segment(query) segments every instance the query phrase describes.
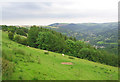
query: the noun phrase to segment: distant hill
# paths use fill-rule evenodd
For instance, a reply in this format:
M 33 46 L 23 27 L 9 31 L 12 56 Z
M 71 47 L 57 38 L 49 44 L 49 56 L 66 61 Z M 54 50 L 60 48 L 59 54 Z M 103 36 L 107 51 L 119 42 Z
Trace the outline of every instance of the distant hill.
M 75 25 L 74 23 L 55 23 L 48 26 L 54 26 L 54 27 L 59 27 L 59 29 L 63 30 L 62 29 L 71 30 L 75 32 L 87 32 L 89 30 L 89 32 L 98 33 L 102 31 L 107 31 L 108 29 L 114 29 L 118 27 L 117 22 L 114 22 L 114 23 L 76 23 Z M 61 28 L 62 28 L 62 29 Z
M 118 32 L 118 24 L 117 22 L 114 22 L 110 23 L 75 23 L 77 24 L 73 23 L 55 23 L 48 26 L 58 27 L 57 29 L 55 28 L 50 28 L 53 29 L 64 34 L 68 36 L 76 37 L 77 40 L 80 40 L 89 41 L 90 44 L 100 47 L 101 46 L 103 46 L 109 50 L 114 48 L 113 52 L 116 52 L 117 54 L 117 44 L 118 34 L 117 36 Z

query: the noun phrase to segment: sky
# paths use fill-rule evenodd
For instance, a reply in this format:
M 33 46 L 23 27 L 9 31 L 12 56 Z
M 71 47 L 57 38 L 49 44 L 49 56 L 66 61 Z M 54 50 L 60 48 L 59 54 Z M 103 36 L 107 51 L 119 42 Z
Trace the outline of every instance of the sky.
M 120 0 L 0 0 L 0 24 L 15 25 L 48 25 L 54 23 L 96 23 L 113 22 L 117 22 L 118 20 L 118 1 Z

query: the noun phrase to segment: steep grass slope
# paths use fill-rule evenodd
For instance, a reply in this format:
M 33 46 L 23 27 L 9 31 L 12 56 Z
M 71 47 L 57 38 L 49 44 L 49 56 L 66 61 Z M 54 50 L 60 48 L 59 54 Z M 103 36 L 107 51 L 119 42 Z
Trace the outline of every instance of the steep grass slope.
M 19 44 L 8 39 L 7 32 L 2 32 L 2 47 L 4 54 L 2 55 L 5 55 L 6 59 L 13 63 L 15 65 L 13 73 L 8 77 L 3 77 L 3 79 L 18 80 L 117 80 L 118 78 L 118 68 L 93 62 L 87 60 L 75 58 L 74 59 L 70 59 L 68 55 L 62 56 L 61 54 L 52 52 L 49 52 L 49 54 L 45 54 L 43 50 L 29 47 Z M 71 62 L 74 64 L 72 65 L 68 65 L 60 64 L 63 62 Z

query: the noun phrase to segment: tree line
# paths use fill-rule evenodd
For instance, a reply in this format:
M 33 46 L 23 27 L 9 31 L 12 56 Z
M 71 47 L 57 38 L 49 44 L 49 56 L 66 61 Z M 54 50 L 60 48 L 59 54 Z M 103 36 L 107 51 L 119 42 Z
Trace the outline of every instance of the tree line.
M 22 44 L 28 46 L 41 49 L 45 50 L 54 51 L 52 52 L 62 53 L 79 58 L 84 59 L 90 60 L 90 61 L 102 63 L 108 65 L 114 66 L 118 66 L 118 56 L 110 53 L 106 51 L 101 51 L 97 49 L 96 49 L 89 44 L 87 44 L 82 41 L 76 40 L 77 39 L 73 37 L 69 37 L 53 30 L 44 28 L 42 27 L 35 26 L 31 26 L 30 29 L 24 28 L 25 27 L 8 26 L 3 25 L 2 28 L 3 31 L 7 31 L 9 32 L 8 35 L 9 39 L 10 39 L 17 42 Z

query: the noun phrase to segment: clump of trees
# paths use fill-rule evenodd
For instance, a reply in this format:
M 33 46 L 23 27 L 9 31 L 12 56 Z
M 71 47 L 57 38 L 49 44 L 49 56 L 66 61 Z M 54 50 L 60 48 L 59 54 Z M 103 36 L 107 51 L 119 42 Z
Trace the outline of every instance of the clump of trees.
M 13 40 L 14 38 L 14 33 L 13 32 L 9 32 L 8 35 L 9 39 Z
M 28 30 L 27 28 L 22 27 L 10 26 L 3 25 L 1 26 L 3 31 L 6 31 L 11 32 L 15 34 L 15 33 L 23 36 L 27 36 Z
M 24 45 L 28 45 L 27 38 L 23 37 L 19 36 L 21 35 L 17 35 L 14 37 L 14 41 L 18 42 L 19 43 Z
M 28 36 L 27 35 L 24 31 L 23 29 L 17 29 L 16 31 L 16 35 L 17 34 L 24 36 Z
M 28 45 L 27 35 L 28 31 L 28 29 L 23 27 L 9 26 L 3 25 L 1 26 L 3 31 L 8 31 L 8 35 L 9 39 L 10 39 L 24 45 Z
M 36 44 L 38 36 L 39 30 L 39 28 L 35 26 L 32 26 L 28 32 L 28 45 L 32 47 L 37 47 L 37 44 Z
M 66 44 L 64 40 L 64 39 L 59 37 L 54 34 L 53 34 L 50 32 L 39 32 L 36 44 L 37 44 L 38 47 L 36 48 L 45 49 L 43 50 L 48 50 L 56 52 L 61 52 L 62 54 L 63 49 L 64 49 Z
M 100 62 L 100 63 L 103 63 L 108 65 L 111 65 L 111 66 L 118 66 L 118 58 L 117 55 L 114 55 L 107 52 L 106 51 L 100 51 L 100 50 L 98 50 L 91 46 L 90 44 L 87 44 L 81 41 L 77 41 L 75 38 L 72 38 L 72 37 L 68 37 L 66 35 L 63 35 L 61 33 L 54 31 L 50 29 L 42 28 L 43 27 L 31 26 L 31 28 L 29 30 L 25 32 L 23 29 L 25 28 L 22 28 L 20 30 L 23 30 L 24 32 L 27 34 L 27 38 L 23 37 L 22 36 L 24 36 L 24 34 L 17 33 L 17 35 L 14 36 L 13 34 L 15 34 L 16 33 L 16 30 L 14 31 L 14 33 L 12 33 L 12 31 L 10 31 L 10 33 L 8 35 L 10 35 L 10 39 L 15 41 L 24 45 L 27 45 L 32 47 L 39 48 L 39 49 L 49 50 L 49 51 L 58 52 L 58 53 L 64 53 L 64 54 L 67 54 L 67 55 L 74 56 L 74 57 L 77 57 L 82 59 L 86 59 L 91 61 L 94 61 L 94 62 Z M 6 26 L 4 26 L 4 31 L 6 31 L 6 29 L 10 29 L 11 27 L 9 28 L 10 27 L 6 28 Z M 16 29 L 19 29 L 16 27 Z M 13 31 L 15 28 L 13 28 Z M 12 37 L 12 35 L 15 37 Z M 12 33 L 11 35 L 10 33 Z M 21 35 L 23 35 L 21 36 Z M 12 29 L 11 29 L 12 30 Z M 8 30 L 9 31 L 9 30 Z M 12 38 L 11 38 L 12 37 Z
M 73 56 L 80 58 L 89 60 L 91 61 L 103 63 L 108 65 L 117 66 L 118 64 L 118 57 L 116 55 L 112 55 L 109 53 L 104 52 L 106 51 L 100 51 L 96 49 L 89 44 L 85 44 L 84 42 L 80 41 L 76 41 L 76 39 L 71 37 L 68 37 L 57 32 L 49 29 L 41 28 L 34 26 L 35 27 L 31 27 L 28 33 L 29 38 L 28 41 L 29 42 L 30 40 L 30 44 L 27 44 L 30 46 L 42 49 L 51 51 L 55 52 L 64 53 L 68 55 Z M 34 45 L 34 46 L 31 45 L 35 44 Z M 31 31 L 32 29 L 32 33 Z M 33 42 L 32 40 L 33 38 Z

